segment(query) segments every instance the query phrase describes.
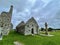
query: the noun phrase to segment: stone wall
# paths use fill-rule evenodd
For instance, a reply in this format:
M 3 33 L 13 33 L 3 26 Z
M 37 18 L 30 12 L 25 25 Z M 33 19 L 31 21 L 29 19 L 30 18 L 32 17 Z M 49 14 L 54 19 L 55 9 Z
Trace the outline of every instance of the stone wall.
M 37 25 L 33 22 L 29 22 L 31 23 L 26 24 L 25 29 L 25 35 L 29 35 L 32 34 L 32 28 L 33 30 L 33 34 L 37 34 L 38 28 L 37 30 Z
M 3 31 L 2 30 L 3 35 L 7 35 L 9 32 L 11 28 L 11 22 L 12 12 L 12 8 L 14 7 L 11 7 L 9 12 L 2 12 L 0 16 L 0 27 L 2 27 Z

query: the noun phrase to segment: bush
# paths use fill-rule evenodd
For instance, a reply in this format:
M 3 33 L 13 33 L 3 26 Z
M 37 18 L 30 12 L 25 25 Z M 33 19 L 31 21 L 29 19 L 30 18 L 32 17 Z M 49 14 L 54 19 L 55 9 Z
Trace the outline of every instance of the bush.
M 48 28 L 48 31 L 52 31 L 54 29 L 52 28 Z
M 44 28 L 41 28 L 41 31 L 44 31 Z

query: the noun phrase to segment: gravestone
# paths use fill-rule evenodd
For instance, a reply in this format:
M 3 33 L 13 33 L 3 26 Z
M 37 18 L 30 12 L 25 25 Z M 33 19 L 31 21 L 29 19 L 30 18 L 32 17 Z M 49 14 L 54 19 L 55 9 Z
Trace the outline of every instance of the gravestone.
M 48 35 L 48 25 L 46 21 L 45 23 L 45 31 L 46 29 L 45 34 Z

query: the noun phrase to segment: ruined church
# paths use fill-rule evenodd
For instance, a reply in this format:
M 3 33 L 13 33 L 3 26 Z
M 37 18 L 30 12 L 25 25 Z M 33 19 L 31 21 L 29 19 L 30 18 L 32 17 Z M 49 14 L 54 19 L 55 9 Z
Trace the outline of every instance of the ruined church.
M 7 35 L 11 29 L 12 27 L 11 18 L 12 18 L 13 6 L 11 5 L 9 12 L 7 12 L 3 11 L 0 15 L 0 29 L 3 35 Z
M 33 17 L 29 19 L 26 23 L 23 21 L 16 26 L 16 31 L 20 33 L 20 34 L 29 35 L 35 34 L 39 34 L 39 29 L 37 28 L 39 28 L 38 24 L 34 18 L 35 17 Z

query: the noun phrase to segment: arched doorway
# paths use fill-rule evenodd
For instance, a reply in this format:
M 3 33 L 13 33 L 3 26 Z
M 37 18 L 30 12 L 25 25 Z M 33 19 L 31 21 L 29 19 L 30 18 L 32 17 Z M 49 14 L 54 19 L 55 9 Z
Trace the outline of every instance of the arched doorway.
M 31 31 L 32 29 L 31 33 L 34 34 L 34 29 L 32 27 Z

